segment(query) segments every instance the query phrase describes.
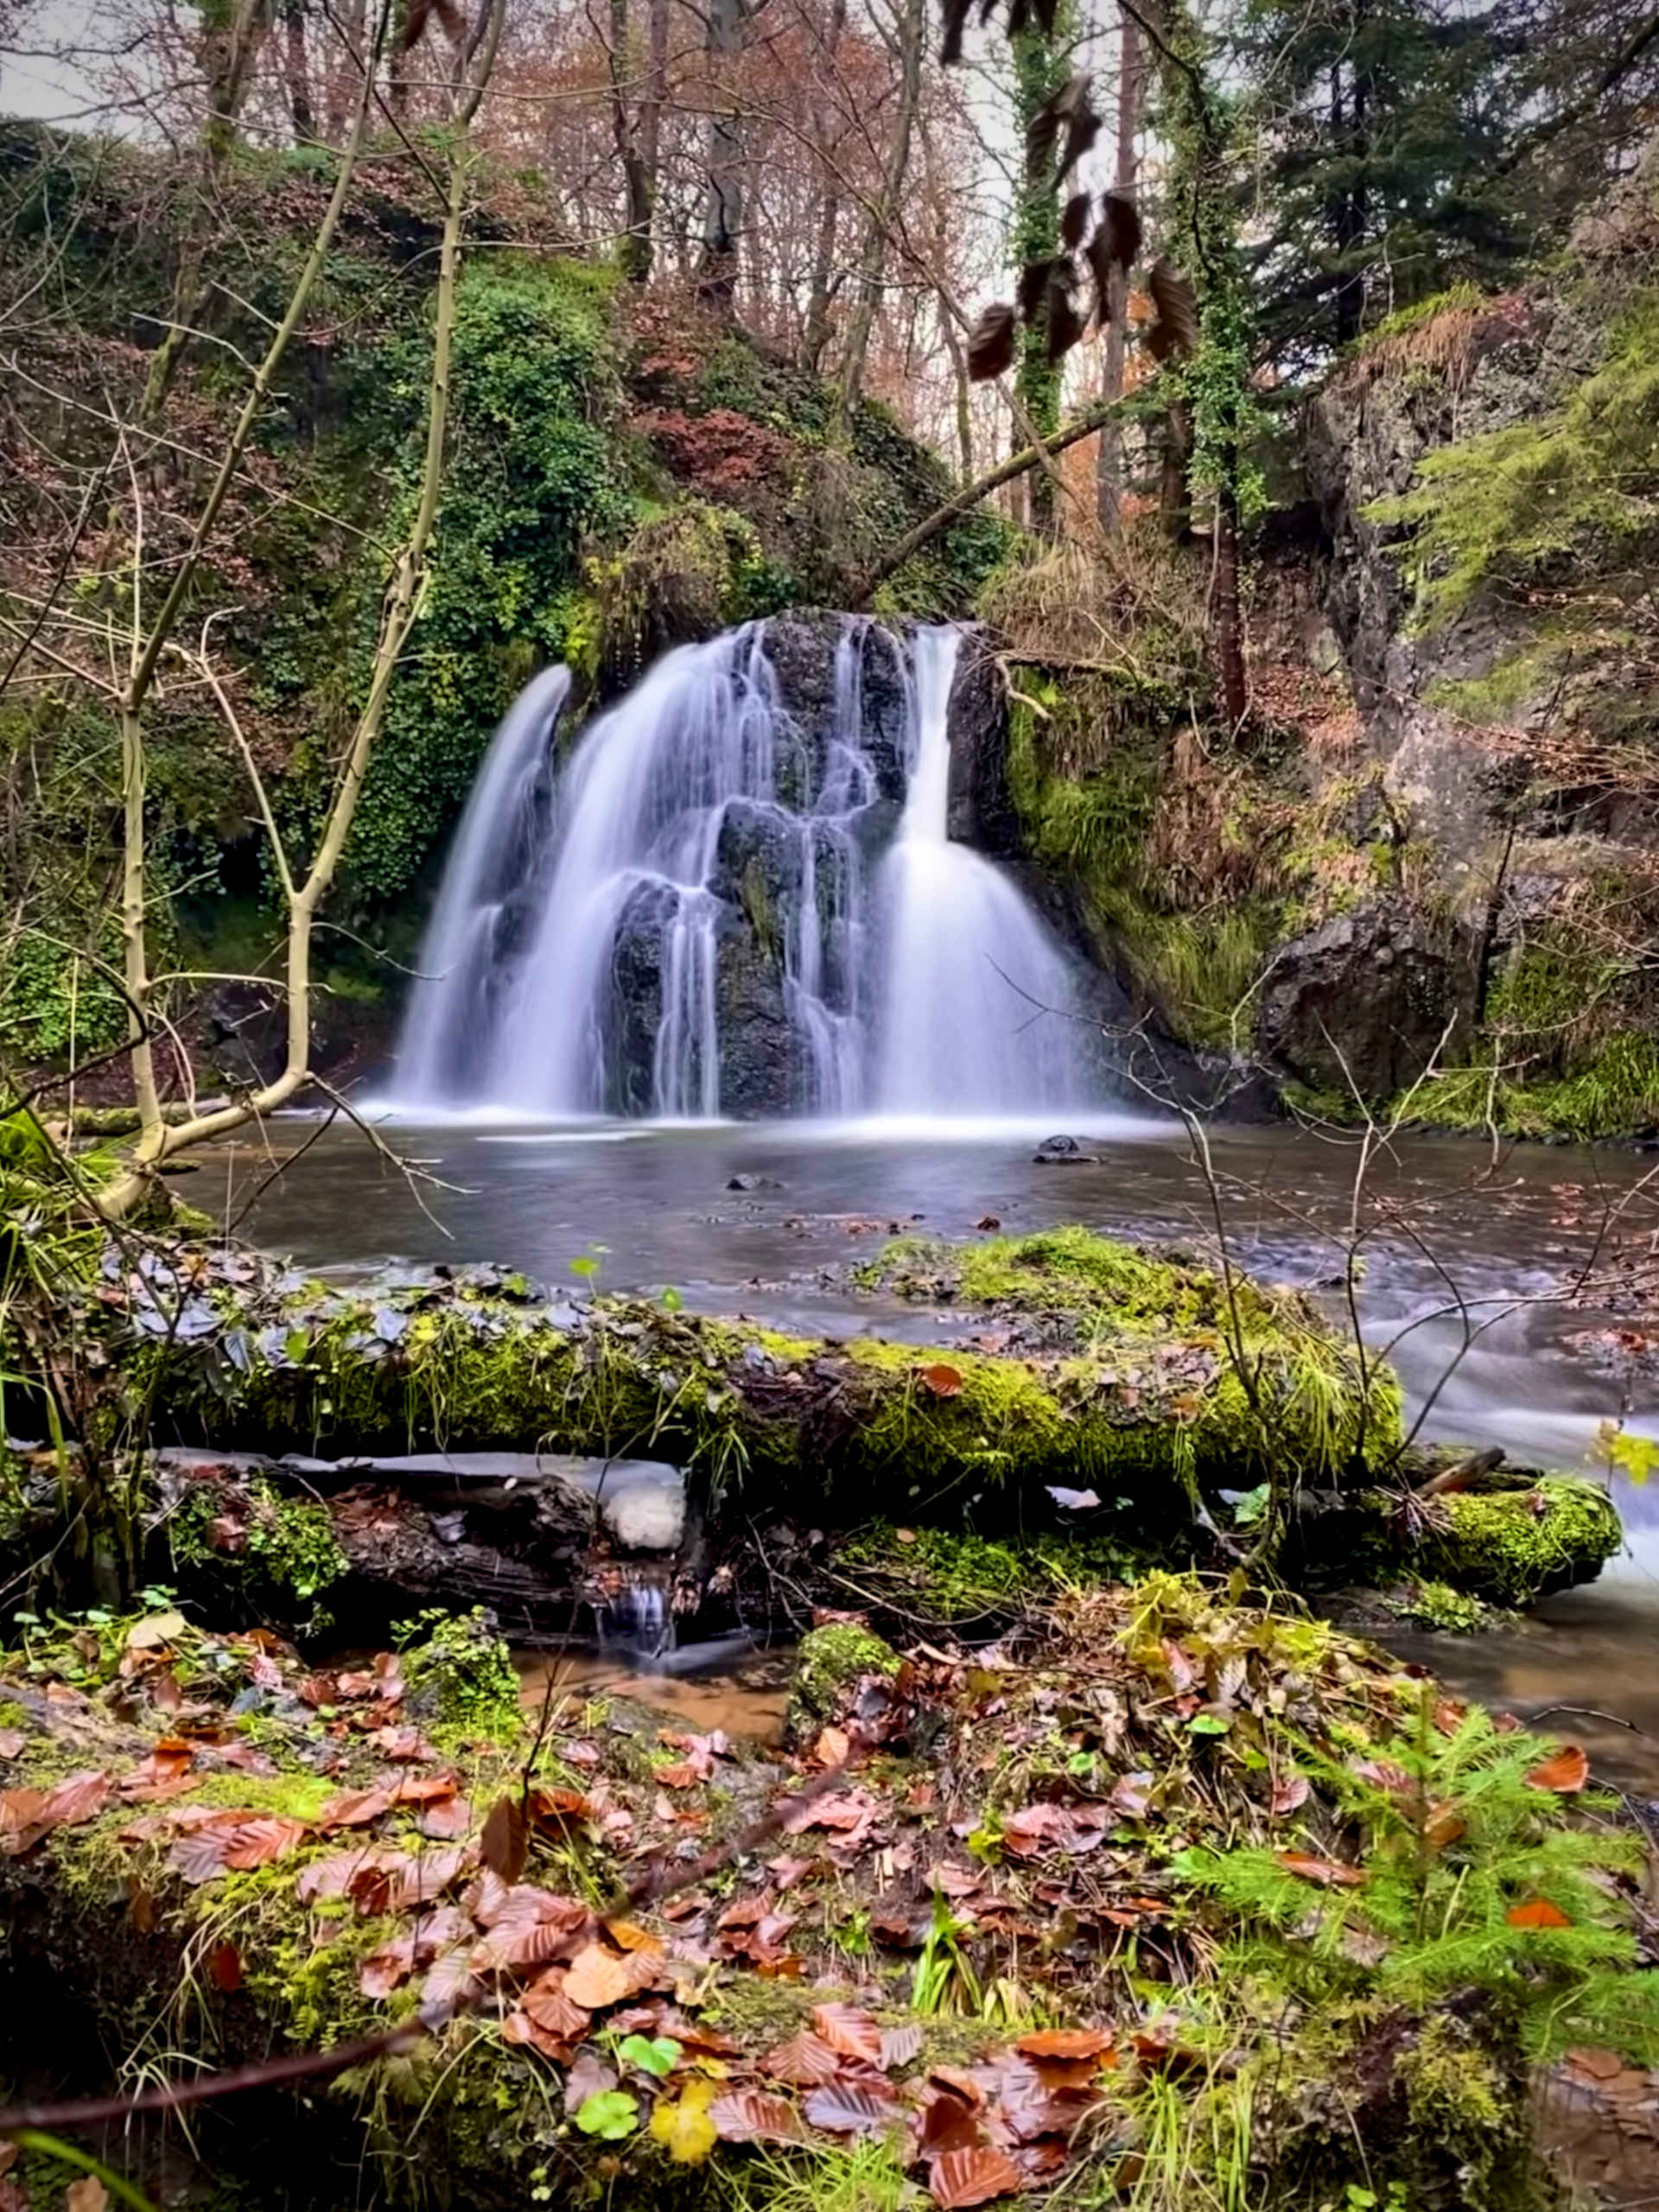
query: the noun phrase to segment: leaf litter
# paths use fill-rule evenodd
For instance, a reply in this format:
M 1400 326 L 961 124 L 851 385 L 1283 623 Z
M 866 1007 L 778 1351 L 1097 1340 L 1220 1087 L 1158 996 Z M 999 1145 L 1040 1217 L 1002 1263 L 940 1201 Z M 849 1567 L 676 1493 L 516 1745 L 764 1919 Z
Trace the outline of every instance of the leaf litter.
M 1209 1941 L 1177 1861 L 1194 1842 L 1250 1839 L 1341 1911 L 1364 1890 L 1347 1803 L 1357 1782 L 1412 1809 L 1414 1777 L 1380 1751 L 1422 1707 L 1424 1689 L 1383 1655 L 1303 1618 L 1245 1609 L 1172 1577 L 1070 1599 L 1002 1649 L 970 1653 L 921 1645 L 894 1675 L 856 1681 L 801 1758 L 662 1729 L 663 1764 L 641 1763 L 633 1730 L 556 1732 L 528 1779 L 515 1748 L 430 1742 L 393 1658 L 320 1679 L 274 1637 L 191 1637 L 213 1666 L 174 1664 L 196 1710 L 184 1733 L 157 1665 L 130 1672 L 102 1702 L 64 1684 L 19 1754 L 65 1740 L 97 1743 L 100 1763 L 0 1791 L 0 1853 L 23 1856 L 60 1830 L 100 1823 L 131 1859 L 132 1919 L 151 1926 L 236 1873 L 281 1883 L 319 1955 L 367 1920 L 377 1939 L 353 1955 L 353 1979 L 366 2008 L 416 2002 L 434 2030 L 463 2010 L 493 2018 L 519 2063 L 562 2073 L 566 2110 L 620 2126 L 619 2099 L 670 2158 L 690 2164 L 728 2145 L 895 2141 L 942 2212 L 1056 2185 L 1128 2082 L 1192 2067 L 1177 1993 L 1203 1971 Z M 744 1816 L 780 1807 L 784 1850 L 746 1853 L 652 1904 L 605 1915 L 594 1902 L 709 1845 L 703 1787 L 716 1777 Z M 941 2045 L 939 2013 L 912 2004 L 921 1961 L 944 1926 L 980 1989 L 1007 1992 L 1002 2024 L 964 2003 Z M 333 1780 L 310 1815 L 190 1798 L 256 1767 Z M 1539 1792 L 1581 1792 L 1588 1762 L 1568 1745 L 1529 1770 Z M 227 1995 L 259 1966 L 257 1950 L 222 1944 L 208 1954 L 209 1979 Z M 256 1681 L 278 1715 L 251 1752 L 230 1707 Z M 1507 1918 L 1523 1936 L 1564 1924 L 1548 1898 L 1517 1897 Z M 1454 1806 L 1427 1808 L 1425 1841 L 1451 1850 L 1462 1832 Z M 650 2056 L 621 2083 L 601 2054 L 622 2040 Z M 855 1911 L 870 1931 L 862 1956 L 837 1942 Z M 1186 1725 L 1199 1710 L 1226 1714 L 1225 1733 L 1195 1735 Z M 736 2001 L 746 1982 L 776 1993 L 760 2014 Z M 1442 1699 L 1433 1717 L 1450 1734 L 1463 1712 Z M 1166 1984 L 1170 2007 L 1149 2018 L 1148 1990 Z M 819 1770 L 831 1786 L 790 1803 Z

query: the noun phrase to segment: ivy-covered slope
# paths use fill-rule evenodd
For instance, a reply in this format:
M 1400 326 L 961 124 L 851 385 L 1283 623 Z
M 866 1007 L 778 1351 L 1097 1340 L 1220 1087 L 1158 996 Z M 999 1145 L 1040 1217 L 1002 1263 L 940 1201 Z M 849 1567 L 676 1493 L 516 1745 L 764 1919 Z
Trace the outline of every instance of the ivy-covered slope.
M 325 1056 L 389 985 L 380 951 L 407 957 L 417 938 L 441 849 L 499 715 L 536 665 L 566 657 L 591 686 L 615 687 L 663 645 L 803 601 L 833 604 L 882 548 L 948 495 L 947 474 L 876 404 L 856 410 L 849 449 L 832 445 L 827 391 L 689 299 L 635 295 L 612 267 L 558 258 L 553 203 L 532 179 L 484 176 L 458 309 L 449 461 L 416 645 L 398 677 L 333 909 L 320 1041 Z M 283 826 L 301 842 L 325 803 L 334 758 L 365 686 L 385 560 L 417 479 L 437 229 L 414 169 L 378 160 L 365 172 L 180 634 L 194 637 L 207 613 Z M 15 484 L 0 592 L 37 593 L 80 487 L 73 472 L 103 464 L 102 395 L 136 396 L 165 310 L 194 172 L 137 151 L 5 127 L 0 155 L 23 250 L 60 238 L 48 312 L 21 339 L 0 455 Z M 0 1046 L 29 1059 L 114 1039 L 122 1014 L 113 994 L 63 950 L 111 950 L 111 832 L 118 807 L 106 719 L 92 696 L 68 683 L 32 687 L 0 705 L 0 744 L 27 793 L 4 862 L 9 899 L 27 890 L 38 929 L 0 980 Z M 246 385 L 243 359 L 285 303 L 331 181 L 323 162 L 238 150 L 227 174 L 210 268 L 209 336 L 186 357 L 145 486 L 150 543 L 180 545 Z M 154 722 L 149 786 L 156 865 L 173 893 L 168 925 L 191 965 L 241 973 L 266 965 L 274 943 L 266 864 L 236 758 L 201 688 L 175 684 Z M 1001 546 L 1001 526 L 984 516 L 960 526 L 890 581 L 889 607 L 961 613 Z M 76 555 L 77 588 L 116 604 L 125 588 L 93 544 Z M 244 1021 L 251 995 L 221 988 L 212 1003 L 223 1033 Z

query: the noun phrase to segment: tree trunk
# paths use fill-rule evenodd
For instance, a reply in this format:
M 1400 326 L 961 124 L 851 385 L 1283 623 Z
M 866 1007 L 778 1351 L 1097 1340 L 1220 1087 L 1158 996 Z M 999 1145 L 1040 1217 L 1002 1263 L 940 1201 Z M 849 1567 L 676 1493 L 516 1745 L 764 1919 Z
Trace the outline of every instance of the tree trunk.
M 1224 712 L 1230 731 L 1237 731 L 1248 712 L 1249 698 L 1238 571 L 1238 507 L 1236 493 L 1230 481 L 1217 491 L 1216 498 L 1214 565 L 1214 621 L 1218 677 Z
M 746 0 L 709 0 L 706 42 L 711 109 L 707 152 L 707 183 L 699 289 L 703 296 L 729 311 L 734 301 L 743 211 L 742 139 L 735 66 L 742 53 L 747 17 Z
M 660 186 L 660 148 L 661 122 L 667 99 L 670 23 L 669 0 L 649 0 L 647 74 L 639 125 L 639 157 L 644 174 L 646 209 L 646 264 L 654 257 L 654 226 Z
M 201 59 L 207 94 L 207 108 L 200 138 L 200 180 L 175 279 L 168 327 L 152 360 L 137 414 L 141 427 L 155 423 L 188 346 L 202 298 L 204 267 L 221 174 L 233 147 L 238 119 L 247 92 L 251 57 L 263 32 L 263 0 L 238 0 L 229 21 L 207 32 L 202 41 Z
M 1070 0 L 1062 0 L 1051 35 L 1033 24 L 1012 41 L 1014 71 L 1014 122 L 1020 147 L 1039 112 L 1061 88 L 1070 70 L 1069 51 L 1077 26 Z M 1046 439 L 1059 421 L 1062 376 L 1061 365 L 1048 359 L 1046 330 L 1028 323 L 1021 327 L 1015 365 L 1014 393 L 1036 437 Z M 1012 245 L 1013 257 L 1021 270 L 1056 254 L 1059 249 L 1059 196 L 1052 174 L 1032 178 L 1021 165 L 1015 190 Z M 1057 523 L 1054 479 L 1046 471 L 1030 479 L 1027 495 L 1030 528 L 1043 535 L 1052 535 Z
M 841 136 L 832 129 L 836 104 L 822 83 L 814 110 L 813 130 L 815 147 L 825 176 L 819 206 L 808 303 L 799 355 L 801 366 L 814 375 L 820 373 L 830 333 L 830 308 L 835 289 L 835 254 L 842 197 L 833 162 Z M 846 0 L 833 0 L 822 50 L 825 75 L 833 76 L 846 19 Z
M 856 294 L 847 332 L 838 385 L 836 433 L 843 443 L 849 438 L 852 413 L 861 393 L 868 345 L 881 296 L 881 280 L 888 239 L 900 216 L 912 133 L 919 99 L 925 21 L 925 0 L 900 0 L 894 38 L 887 41 L 899 63 L 898 102 L 878 196 L 869 213 L 858 264 Z
M 284 0 L 283 15 L 284 42 L 284 73 L 292 127 L 296 144 L 311 144 L 315 138 L 315 115 L 311 94 L 305 34 L 304 0 Z
M 357 72 L 359 65 L 367 66 L 364 43 L 367 18 L 367 0 L 346 0 L 346 4 L 336 12 L 342 52 L 336 67 L 324 73 L 327 89 L 325 110 L 325 136 L 329 145 L 340 145 L 346 130 L 356 99 Z
M 966 354 L 950 304 L 942 296 L 938 302 L 939 321 L 947 353 L 951 363 L 955 390 L 955 420 L 958 452 L 959 473 L 964 486 L 972 481 L 974 467 L 973 426 L 971 404 L 971 388 Z
M 649 276 L 652 259 L 652 201 L 651 181 L 640 142 L 639 121 L 630 110 L 627 88 L 631 71 L 628 0 L 611 0 L 608 64 L 611 89 L 613 133 L 623 175 L 626 213 L 622 260 L 625 274 L 632 283 L 643 284 Z
M 1115 178 L 1115 188 L 1128 198 L 1134 195 L 1136 181 L 1136 143 L 1143 85 L 1138 25 L 1127 12 L 1121 16 Z M 1123 481 L 1122 426 L 1114 416 L 1102 431 L 1096 454 L 1096 510 L 1102 531 L 1113 535 L 1121 527 Z M 1114 264 L 1109 290 L 1109 321 L 1106 332 L 1102 397 L 1109 403 L 1122 395 L 1127 354 L 1128 271 Z
M 1169 407 L 1163 427 L 1159 512 L 1166 534 L 1177 544 L 1185 543 L 1192 531 L 1192 495 L 1189 473 L 1192 446 L 1192 429 L 1189 408 L 1179 400 Z

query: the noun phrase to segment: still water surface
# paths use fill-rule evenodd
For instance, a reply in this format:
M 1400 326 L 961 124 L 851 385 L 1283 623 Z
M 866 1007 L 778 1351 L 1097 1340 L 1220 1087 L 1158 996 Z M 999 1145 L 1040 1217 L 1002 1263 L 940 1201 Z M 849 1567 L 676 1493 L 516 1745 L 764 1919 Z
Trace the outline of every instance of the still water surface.
M 1097 1117 L 1078 1130 L 1097 1163 L 1059 1167 L 1034 1164 L 1035 1125 L 872 1123 L 528 1128 L 487 1122 L 384 1125 L 386 1140 L 441 1180 L 416 1191 L 348 1128 L 277 1123 L 270 1150 L 230 1147 L 210 1160 L 190 1193 L 239 1213 L 278 1157 L 316 1138 L 251 1207 L 241 1227 L 266 1245 L 345 1279 L 392 1262 L 497 1262 L 568 1286 L 571 1261 L 596 1255 L 608 1288 L 677 1287 L 690 1302 L 819 1331 L 872 1327 L 921 1338 L 928 1317 L 898 1302 L 874 1313 L 836 1279 L 895 1225 L 961 1238 L 989 1216 L 1012 1234 L 1071 1220 L 1107 1231 L 1190 1241 L 1215 1234 L 1211 1195 L 1182 1130 L 1172 1123 Z M 1592 1340 L 1602 1325 L 1635 1317 L 1563 1301 L 1560 1289 L 1592 1259 L 1637 1262 L 1659 1237 L 1659 1179 L 1637 1154 L 1519 1147 L 1497 1160 L 1467 1141 L 1422 1138 L 1400 1142 L 1371 1172 L 1361 1211 L 1369 1227 L 1359 1311 L 1369 1340 L 1390 1351 L 1427 1436 L 1502 1445 L 1517 1459 L 1580 1471 L 1601 1465 L 1597 1432 L 1609 1420 L 1659 1439 L 1659 1388 Z M 1553 1724 L 1590 1744 L 1605 1773 L 1659 1796 L 1659 1491 L 1619 1483 L 1630 1548 L 1594 1586 L 1557 1599 L 1520 1630 L 1478 1639 L 1400 1638 L 1401 1646 L 1466 1690 L 1527 1716 L 1565 1703 L 1617 1718 L 1560 1714 Z M 1353 1204 L 1354 1145 L 1274 1128 L 1217 1133 L 1212 1147 L 1227 1235 L 1240 1261 L 1271 1277 L 1310 1286 L 1335 1309 Z

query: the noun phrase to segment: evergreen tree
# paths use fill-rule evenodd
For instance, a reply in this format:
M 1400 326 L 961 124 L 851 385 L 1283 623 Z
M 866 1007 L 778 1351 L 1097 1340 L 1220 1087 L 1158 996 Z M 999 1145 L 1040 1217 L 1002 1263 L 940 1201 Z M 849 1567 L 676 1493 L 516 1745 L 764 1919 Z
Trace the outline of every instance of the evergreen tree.
M 1510 267 L 1526 243 L 1525 232 L 1492 184 L 1506 143 L 1501 37 L 1494 8 L 1444 8 L 1433 0 L 1252 0 L 1240 40 L 1242 65 L 1257 93 L 1265 158 L 1254 184 L 1271 212 L 1271 227 L 1257 248 L 1265 334 L 1281 364 L 1316 363 L 1357 336 L 1367 323 L 1460 280 L 1491 281 Z

